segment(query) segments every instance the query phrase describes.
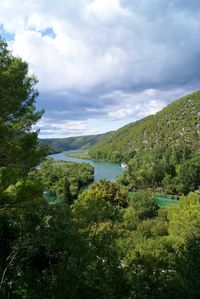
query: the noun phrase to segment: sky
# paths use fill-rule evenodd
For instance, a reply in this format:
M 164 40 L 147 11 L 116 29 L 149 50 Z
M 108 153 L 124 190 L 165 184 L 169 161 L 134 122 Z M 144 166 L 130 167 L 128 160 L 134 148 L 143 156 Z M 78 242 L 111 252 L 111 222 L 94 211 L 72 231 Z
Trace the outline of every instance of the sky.
M 40 128 L 40 138 L 76 136 L 103 133 L 111 130 L 115 130 L 124 125 L 155 113 L 179 97 L 194 91 L 200 89 L 200 1 L 196 0 L 70 0 L 1 0 L 0 11 L 0 34 L 7 42 L 14 55 L 22 57 L 29 65 L 29 72 L 36 75 L 39 81 L 37 87 L 40 94 L 37 100 L 37 109 L 45 108 L 45 113 L 35 128 Z

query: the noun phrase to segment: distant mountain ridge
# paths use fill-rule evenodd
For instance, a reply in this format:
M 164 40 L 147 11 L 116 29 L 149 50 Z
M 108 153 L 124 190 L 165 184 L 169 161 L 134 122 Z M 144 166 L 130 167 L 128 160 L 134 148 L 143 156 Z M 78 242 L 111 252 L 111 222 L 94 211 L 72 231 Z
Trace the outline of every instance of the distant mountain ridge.
M 62 152 L 63 151 L 76 150 L 80 149 L 85 150 L 96 144 L 109 135 L 111 132 L 95 135 L 79 136 L 75 137 L 57 138 L 40 139 L 40 143 L 48 145 L 50 146 L 50 153 Z
M 115 162 L 128 161 L 136 152 L 140 152 L 146 149 L 155 149 L 160 146 L 168 147 L 172 147 L 183 143 L 193 150 L 200 150 L 200 90 L 191 94 L 185 96 L 179 99 L 167 106 L 162 110 L 154 115 L 150 116 L 129 124 L 110 134 L 106 137 L 98 144 L 90 148 L 89 154 L 92 159 L 106 160 Z

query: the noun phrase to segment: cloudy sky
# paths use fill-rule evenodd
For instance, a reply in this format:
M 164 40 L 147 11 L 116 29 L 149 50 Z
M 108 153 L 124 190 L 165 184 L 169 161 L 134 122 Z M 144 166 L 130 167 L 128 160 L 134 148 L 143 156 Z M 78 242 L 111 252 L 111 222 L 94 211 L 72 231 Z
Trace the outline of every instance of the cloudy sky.
M 123 125 L 158 111 L 178 97 L 200 88 L 200 1 L 195 0 L 73 0 L 1 0 L 0 11 L 0 35 L 7 40 L 14 54 L 18 55 L 28 62 L 30 67 L 30 73 L 35 73 L 39 80 L 38 88 L 40 93 L 36 107 L 45 109 L 45 114 L 39 124 L 41 137 L 62 137 L 101 133 L 119 128 Z

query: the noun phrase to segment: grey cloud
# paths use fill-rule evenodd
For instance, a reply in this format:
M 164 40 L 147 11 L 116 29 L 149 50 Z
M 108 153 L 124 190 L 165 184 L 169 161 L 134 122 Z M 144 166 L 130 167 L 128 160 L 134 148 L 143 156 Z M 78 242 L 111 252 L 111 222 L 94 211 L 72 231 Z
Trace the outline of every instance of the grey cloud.
M 65 97 L 58 94 L 44 94 L 38 102 L 39 103 L 38 108 L 46 107 L 45 116 L 54 123 L 62 121 L 86 121 L 91 118 L 102 119 L 124 119 L 131 116 L 133 121 L 140 118 L 157 111 L 179 97 L 196 89 L 195 86 L 186 86 L 183 88 L 172 88 L 163 90 L 155 89 L 143 89 L 138 91 L 134 89 L 120 90 L 108 90 L 104 92 L 95 90 L 83 95 L 84 94 L 69 94 Z M 157 102 L 157 110 L 152 110 L 152 101 Z M 123 110 L 123 113 L 118 113 Z

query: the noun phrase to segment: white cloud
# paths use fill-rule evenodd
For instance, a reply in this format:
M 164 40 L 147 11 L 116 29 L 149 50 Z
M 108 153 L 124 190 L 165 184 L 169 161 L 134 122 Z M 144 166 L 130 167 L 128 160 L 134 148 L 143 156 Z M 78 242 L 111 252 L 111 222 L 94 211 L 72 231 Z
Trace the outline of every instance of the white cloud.
M 119 17 L 126 17 L 130 15 L 129 11 L 121 6 L 119 0 L 93 0 L 86 8 L 86 16 L 89 18 L 93 18 L 97 20 L 98 21 L 111 21 L 116 18 Z
M 22 32 L 16 33 L 15 39 L 11 44 L 14 53 L 20 56 L 28 62 L 32 71 L 36 73 L 39 79 L 39 87 L 44 90 L 57 89 L 63 89 L 67 90 L 69 88 L 82 89 L 87 88 L 110 81 L 119 72 L 120 66 L 124 59 L 124 53 L 119 47 L 112 46 L 102 50 L 98 50 L 91 44 L 84 40 L 80 31 L 79 31 L 66 20 L 60 20 L 44 15 L 35 14 L 26 19 L 26 29 Z M 51 27 L 55 34 L 55 37 L 44 35 L 40 32 L 44 30 Z
M 28 61 L 32 70 L 36 73 L 40 81 L 39 87 L 43 90 L 52 89 L 84 89 L 93 88 L 98 85 L 118 86 L 122 84 L 131 85 L 136 88 L 142 84 L 151 86 L 165 82 L 177 80 L 179 73 L 187 80 L 195 76 L 195 68 L 192 61 L 200 48 L 200 44 L 196 38 L 200 28 L 200 23 L 192 16 L 190 11 L 170 11 L 167 5 L 166 16 L 161 10 L 164 6 L 163 2 L 159 5 L 155 3 L 151 4 L 158 13 L 154 20 L 150 19 L 153 10 L 145 0 L 142 4 L 127 2 L 130 6 L 125 6 L 118 0 L 77 0 L 73 2 L 64 0 L 60 3 L 45 0 L 41 1 L 37 0 L 1 0 L 0 22 L 6 30 L 16 34 L 12 46 L 14 53 Z M 51 28 L 55 36 L 42 35 L 43 30 Z M 150 14 L 144 10 L 146 6 Z M 103 21 L 112 21 L 111 24 Z

